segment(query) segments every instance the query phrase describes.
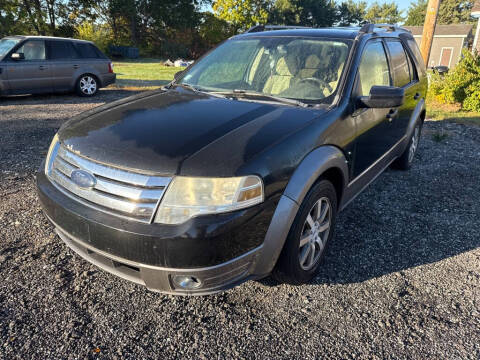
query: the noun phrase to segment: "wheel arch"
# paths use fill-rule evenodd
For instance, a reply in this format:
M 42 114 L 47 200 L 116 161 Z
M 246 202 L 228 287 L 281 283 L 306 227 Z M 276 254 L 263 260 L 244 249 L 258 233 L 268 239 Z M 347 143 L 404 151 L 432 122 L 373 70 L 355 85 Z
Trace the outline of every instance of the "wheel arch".
M 77 88 L 76 87 L 81 77 L 88 75 L 93 76 L 96 80 L 98 85 L 98 89 L 100 89 L 102 87 L 103 87 L 101 76 L 99 76 L 99 74 L 93 71 L 86 71 L 92 69 L 86 69 L 88 70 L 82 69 L 82 71 L 78 71 L 74 76 L 73 78 L 74 80 L 73 84 L 73 88 Z
M 419 120 L 423 123 L 426 117 L 426 107 L 425 100 L 421 99 L 416 106 L 410 118 L 409 124 L 408 125 L 406 134 L 408 139 L 411 136 L 418 120 Z
M 301 162 L 295 170 L 288 183 L 275 211 L 266 234 L 262 248 L 256 261 L 254 272 L 255 276 L 261 278 L 271 273 L 279 257 L 296 216 L 300 205 L 311 188 L 321 179 L 327 179 L 331 181 L 334 186 L 337 193 L 337 203 L 340 204 L 348 179 L 348 168 L 345 156 L 342 151 L 338 147 L 331 145 L 324 145 L 310 152 Z
M 288 197 L 300 205 L 308 192 L 320 178 L 325 178 L 331 181 L 336 190 L 339 204 L 345 187 L 348 182 L 348 168 L 346 159 L 341 149 L 332 145 L 325 145 L 314 150 L 305 157 L 294 172 L 289 181 L 285 190 L 284 195 Z

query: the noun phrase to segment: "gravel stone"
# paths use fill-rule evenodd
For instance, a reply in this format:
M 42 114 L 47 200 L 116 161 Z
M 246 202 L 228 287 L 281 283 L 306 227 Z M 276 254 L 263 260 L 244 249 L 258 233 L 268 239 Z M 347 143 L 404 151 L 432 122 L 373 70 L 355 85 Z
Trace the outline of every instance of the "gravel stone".
M 70 251 L 54 233 L 53 229 L 41 212 L 35 189 L 35 171 L 46 154 L 51 139 L 61 124 L 75 114 L 134 93 L 105 89 L 93 98 L 79 98 L 73 95 L 0 97 L 0 300 L 0 359 L 180 359 L 224 359 L 237 358 L 260 359 L 372 358 L 377 359 L 480 359 L 480 128 L 444 122 L 426 122 L 420 147 L 413 168 L 407 172 L 388 170 L 339 215 L 336 236 L 328 250 L 321 271 L 311 284 L 300 286 L 279 285 L 269 278 L 256 282 L 251 281 L 224 293 L 203 297 L 177 297 L 158 294 L 99 270 Z M 438 143 L 436 133 L 447 134 L 446 138 Z

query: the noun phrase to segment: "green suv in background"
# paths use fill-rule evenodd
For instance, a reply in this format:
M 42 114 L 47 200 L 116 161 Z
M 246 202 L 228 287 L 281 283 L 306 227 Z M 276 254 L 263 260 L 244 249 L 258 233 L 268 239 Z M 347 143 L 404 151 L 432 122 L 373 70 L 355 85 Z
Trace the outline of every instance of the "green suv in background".
M 74 91 L 81 96 L 92 96 L 96 94 L 99 88 L 107 86 L 115 82 L 116 78 L 111 61 L 91 42 L 80 40 L 61 38 L 37 36 L 13 36 L 0 39 L 0 95 L 28 94 L 41 93 L 66 92 Z

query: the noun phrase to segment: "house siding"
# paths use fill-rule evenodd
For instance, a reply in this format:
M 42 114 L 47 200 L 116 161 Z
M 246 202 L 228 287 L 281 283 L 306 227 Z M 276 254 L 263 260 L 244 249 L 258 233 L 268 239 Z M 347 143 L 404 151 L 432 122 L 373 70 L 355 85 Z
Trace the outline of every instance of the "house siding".
M 468 45 L 466 42 L 466 38 L 460 36 L 456 37 L 434 37 L 433 41 L 429 60 L 427 66 L 429 67 L 436 66 L 440 65 L 442 48 L 453 48 L 453 51 L 450 66 L 451 68 L 455 66 L 461 58 L 461 53 L 462 49 Z M 421 36 L 415 36 L 415 40 L 420 47 Z

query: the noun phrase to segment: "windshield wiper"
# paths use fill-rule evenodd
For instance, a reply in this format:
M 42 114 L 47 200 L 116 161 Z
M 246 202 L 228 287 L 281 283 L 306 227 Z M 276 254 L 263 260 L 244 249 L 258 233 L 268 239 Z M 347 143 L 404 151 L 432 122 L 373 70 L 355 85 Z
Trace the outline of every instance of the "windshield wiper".
M 239 89 L 235 89 L 230 92 L 213 92 L 216 94 L 221 94 L 229 97 L 238 98 L 263 98 L 274 101 L 290 105 L 304 107 L 309 107 L 311 104 L 304 103 L 298 100 L 282 97 L 266 94 L 258 92 L 243 90 Z
M 200 92 L 201 90 L 201 89 L 194 86 L 190 84 L 186 83 L 174 83 L 171 85 L 176 86 L 178 86 L 191 90 L 195 92 Z
M 221 93 L 215 92 L 199 87 L 186 83 L 173 83 L 169 88 L 177 86 L 194 91 L 196 93 L 203 93 L 218 97 L 225 98 L 225 95 Z

